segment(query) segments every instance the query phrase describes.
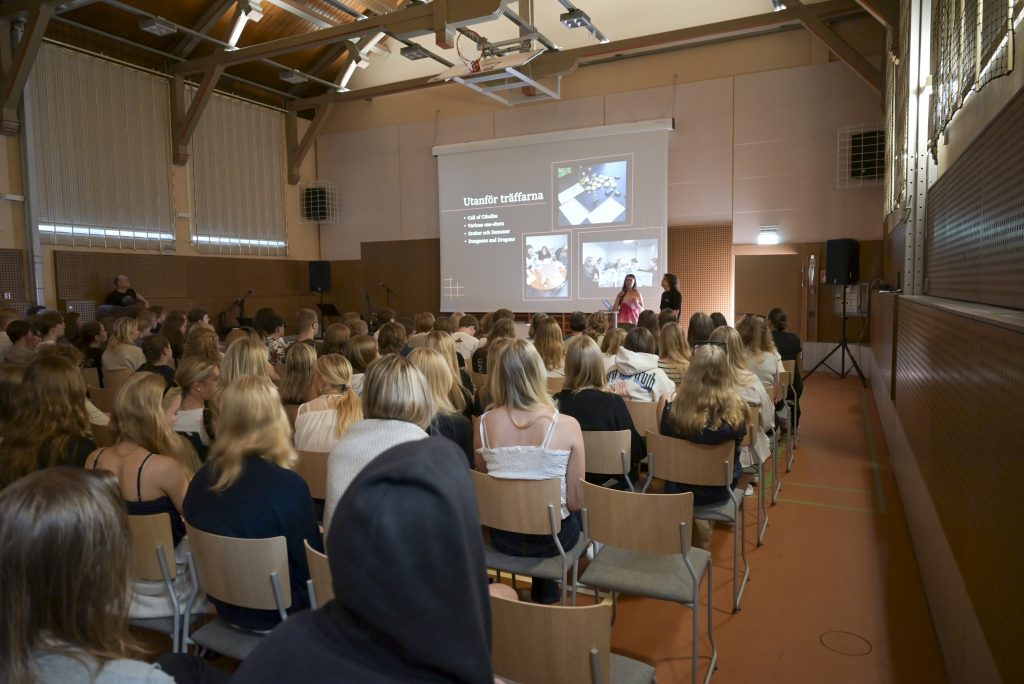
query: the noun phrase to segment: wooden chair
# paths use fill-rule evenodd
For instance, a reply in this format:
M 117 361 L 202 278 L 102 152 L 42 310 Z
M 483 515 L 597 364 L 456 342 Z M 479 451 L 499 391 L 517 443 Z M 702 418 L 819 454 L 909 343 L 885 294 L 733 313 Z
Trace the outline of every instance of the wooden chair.
M 548 606 L 491 596 L 491 609 L 493 640 L 492 663 L 495 675 L 514 681 L 536 684 L 594 684 L 610 682 L 654 682 L 655 669 L 647 663 L 610 653 L 612 606 L 606 601 L 593 606 L 577 607 Z
M 484 374 L 474 372 L 470 369 L 469 375 L 473 384 L 475 388 L 479 389 L 487 386 L 488 376 L 485 372 Z
M 174 560 L 174 548 L 170 517 L 165 513 L 150 515 L 127 515 L 131 540 L 128 573 L 130 579 L 144 581 L 162 581 L 173 611 L 172 617 L 132 619 L 130 623 L 136 627 L 171 635 L 173 653 L 182 653 L 182 624 L 186 614 L 172 584 L 177 576 L 177 567 Z
M 327 556 L 312 548 L 309 544 L 308 540 L 304 540 L 305 553 L 310 572 L 310 578 L 307 583 L 311 607 L 315 609 L 321 607 L 330 601 L 334 599 L 333 583 Z
M 112 390 L 114 394 L 135 371 L 128 369 L 118 369 L 114 370 L 104 371 L 103 376 L 103 384 L 104 388 Z
M 632 443 L 630 429 L 619 431 L 583 431 L 584 451 L 586 458 L 586 471 L 593 474 L 610 475 L 623 478 L 630 492 L 635 491 L 634 484 L 629 477 Z
M 786 399 L 790 391 L 792 378 L 788 371 L 779 372 L 779 384 L 783 402 L 784 402 L 786 422 L 789 430 L 786 440 L 787 455 L 786 462 L 786 472 L 790 472 L 793 455 L 793 419 L 795 416 L 792 406 Z M 773 495 L 772 502 L 775 505 L 778 495 L 782 488 L 781 479 L 778 479 Z M 781 432 L 781 426 L 776 426 L 776 436 Z M 773 473 L 778 471 L 773 463 Z M 778 447 L 778 436 L 775 443 Z
M 322 500 L 326 499 L 326 487 L 328 452 L 297 451 L 298 461 L 294 467 L 294 471 L 304 479 L 309 487 L 312 498 Z
M 562 390 L 565 381 L 564 377 L 550 376 L 546 378 L 547 390 L 549 394 L 553 395 Z
M 287 618 L 287 609 L 292 603 L 286 539 L 282 536 L 263 539 L 247 539 L 228 537 L 203 532 L 185 522 L 191 549 L 187 556 L 189 568 L 197 584 L 208 596 L 236 606 L 252 609 L 278 611 L 282 621 Z M 264 635 L 236 627 L 218 618 L 205 624 L 190 636 L 187 622 L 185 629 L 185 644 L 193 643 L 241 661 L 259 644 Z
M 286 414 L 289 420 L 291 426 L 294 430 L 298 410 L 301 404 L 285 404 L 284 406 Z
M 111 447 L 116 443 L 117 439 L 116 435 L 109 425 L 90 424 L 90 429 L 94 443 L 99 447 Z
M 708 682 L 717 666 L 718 651 L 713 637 L 712 568 L 710 552 L 690 546 L 693 515 L 693 493 L 654 495 L 624 492 L 600 487 L 583 482 L 586 505 L 582 511 L 585 536 L 603 544 L 581 577 L 581 584 L 610 591 L 679 602 L 692 610 L 692 683 L 697 684 L 699 667 L 700 582 L 707 576 L 707 630 L 712 652 L 704 683 Z
M 799 398 L 794 388 L 791 395 L 787 395 L 787 405 L 789 408 L 791 420 L 789 422 L 789 438 L 793 443 L 792 447 L 789 451 L 786 472 L 791 472 L 794 458 L 793 451 L 799 446 L 799 427 L 797 423 L 796 418 L 799 412 Z M 792 389 L 794 380 L 798 371 L 795 360 L 783 361 L 783 366 L 790 376 L 790 386 Z
M 111 413 L 114 400 L 117 390 L 110 387 L 101 388 L 99 387 L 87 386 L 87 393 L 89 398 L 100 411 L 107 413 Z
M 645 435 L 649 432 L 659 432 L 660 418 L 657 414 L 657 402 L 644 402 L 629 400 L 624 400 L 634 423 L 634 427 L 640 435 Z
M 560 582 L 563 605 L 567 596 L 566 576 L 571 563 L 572 573 L 572 601 L 575 606 L 578 574 L 578 560 L 587 547 L 586 535 L 581 534 L 576 544 L 570 549 L 564 549 L 558 539 L 560 528 L 561 484 L 559 479 L 539 480 L 500 479 L 477 471 L 471 471 L 482 525 L 493 529 L 526 534 L 546 535 L 550 534 L 559 553 L 552 557 L 523 557 L 504 554 L 494 549 L 486 538 L 484 544 L 486 566 L 500 571 L 504 570 L 516 575 L 525 575 Z
M 89 368 L 80 368 L 80 371 L 86 386 L 96 387 L 100 387 L 102 383 L 101 383 L 98 369 L 94 367 Z
M 743 592 L 749 579 L 750 571 L 746 556 L 744 490 L 731 488 L 733 478 L 735 455 L 735 443 L 730 441 L 717 445 L 699 444 L 654 433 L 648 433 L 647 439 L 650 476 L 645 486 L 644 492 L 653 478 L 699 486 L 730 487 L 730 496 L 721 503 L 694 507 L 692 516 L 696 519 L 725 523 L 733 526 L 734 537 L 732 566 L 733 572 L 733 613 L 739 612 Z M 738 577 L 738 562 L 742 555 L 744 573 L 741 581 Z
M 763 545 L 768 523 L 768 514 L 766 507 L 764 489 L 765 482 L 764 473 L 764 465 L 754 452 L 754 436 L 760 428 L 760 405 L 748 404 L 749 414 L 748 428 L 743 443 L 749 450 L 753 463 L 753 467 L 758 477 L 758 497 L 757 516 L 758 546 Z M 768 456 L 774 458 L 774 452 Z

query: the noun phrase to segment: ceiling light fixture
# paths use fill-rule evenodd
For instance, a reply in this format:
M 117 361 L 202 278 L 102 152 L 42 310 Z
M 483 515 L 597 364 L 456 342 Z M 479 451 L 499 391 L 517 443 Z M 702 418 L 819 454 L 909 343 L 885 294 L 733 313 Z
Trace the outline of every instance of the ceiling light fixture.
M 227 42 L 232 50 L 236 49 L 238 41 L 248 21 L 248 16 L 243 13 L 238 15 Z
M 781 11 L 787 9 L 786 5 L 784 4 L 783 0 L 772 0 L 773 11 Z
M 609 39 L 596 27 L 589 16 L 584 11 L 565 2 L 561 3 L 569 10 L 560 15 L 559 19 L 563 25 L 570 29 L 579 28 L 583 28 L 589 31 L 592 36 L 601 43 L 608 43 Z
M 308 76 L 294 69 L 281 72 L 280 79 L 285 82 L 295 85 L 307 83 L 309 79 Z
M 426 50 L 417 44 L 413 43 L 401 48 L 400 53 L 402 56 L 410 60 L 416 60 L 423 59 L 428 57 Z
M 172 23 L 158 16 L 147 18 L 140 21 L 139 28 L 144 31 L 159 37 L 163 37 L 177 33 L 177 27 Z
M 774 245 L 779 244 L 780 240 L 779 230 L 779 226 L 760 226 L 756 244 L 763 245 Z
M 262 7 L 261 0 L 239 0 L 239 6 L 243 15 L 249 20 L 254 22 L 258 22 L 263 18 L 264 12 Z

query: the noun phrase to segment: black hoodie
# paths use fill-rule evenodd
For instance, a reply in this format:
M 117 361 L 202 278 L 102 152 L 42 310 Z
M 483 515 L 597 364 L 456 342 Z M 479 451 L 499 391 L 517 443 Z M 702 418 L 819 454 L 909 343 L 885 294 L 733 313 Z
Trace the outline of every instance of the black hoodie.
M 272 632 L 244 662 L 231 680 L 233 684 L 348 682 L 375 684 L 398 682 L 440 682 L 493 683 L 490 659 L 490 608 L 479 518 L 474 492 L 462 452 L 448 439 L 438 437 L 402 444 L 384 452 L 361 472 L 339 503 L 331 523 L 326 544 L 336 598 L 321 609 L 296 614 Z

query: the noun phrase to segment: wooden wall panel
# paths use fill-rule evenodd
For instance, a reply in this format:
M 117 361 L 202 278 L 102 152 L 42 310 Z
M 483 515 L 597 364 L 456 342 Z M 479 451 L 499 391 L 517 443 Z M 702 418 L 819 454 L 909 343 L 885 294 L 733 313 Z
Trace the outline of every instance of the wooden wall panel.
M 668 270 L 678 275 L 682 300 L 681 320 L 686 321 L 694 312 L 703 311 L 707 313 L 722 312 L 729 321 L 734 317 L 734 273 L 732 249 L 732 226 L 679 226 L 668 228 Z
M 376 310 L 382 308 L 387 304 L 387 295 L 380 283 L 384 283 L 395 293 L 391 298 L 391 307 L 404 316 L 426 311 L 437 312 L 440 301 L 440 240 L 434 239 L 369 242 L 361 243 L 361 261 L 332 261 L 332 285 L 336 284 L 335 293 L 339 308 L 355 310 L 366 315 L 366 292 L 370 297 Z M 495 309 L 503 304 L 496 303 Z
M 1024 611 L 1024 556 L 1015 547 L 1021 527 L 1019 497 L 1024 486 L 1019 425 L 1014 417 L 1024 403 L 1024 327 L 1015 329 L 964 316 L 927 297 L 899 297 L 896 366 L 896 409 L 993 656 L 1006 682 L 1015 679 L 1024 668 L 1024 651 L 1019 646 L 1019 617 Z
M 765 315 L 773 308 L 780 307 L 786 311 L 794 333 L 798 330 L 797 326 L 799 321 L 803 291 L 801 280 L 803 256 L 799 254 L 788 254 L 766 255 L 736 255 L 735 260 L 735 309 L 737 317 L 747 312 Z
M 24 252 L 20 249 L 0 249 L 0 306 L 7 306 L 15 302 L 24 302 L 28 300 L 28 294 Z

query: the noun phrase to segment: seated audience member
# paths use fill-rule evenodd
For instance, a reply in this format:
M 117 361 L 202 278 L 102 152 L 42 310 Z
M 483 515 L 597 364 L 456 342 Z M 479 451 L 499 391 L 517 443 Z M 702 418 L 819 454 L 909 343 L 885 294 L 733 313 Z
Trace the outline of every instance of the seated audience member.
M 55 311 L 48 311 L 36 317 L 34 327 L 35 335 L 41 339 L 37 346 L 37 352 L 40 347 L 51 346 L 64 336 L 65 330 L 65 323 L 61 314 Z
M 286 356 L 286 370 L 284 379 L 280 385 L 280 393 L 282 402 L 286 405 L 301 405 L 315 398 L 317 394 L 314 384 L 315 367 L 317 358 L 315 350 L 312 345 L 300 343 L 291 345 Z
M 77 368 L 83 368 L 83 355 L 73 346 L 65 341 L 44 347 L 39 353 L 36 360 L 51 356 L 63 358 Z M 85 402 L 86 411 L 90 426 L 95 425 L 105 426 L 109 424 L 110 420 L 109 414 L 103 413 L 92 403 L 88 396 L 89 388 L 86 388 L 87 395 Z
M 285 359 L 289 344 L 284 340 L 285 328 L 285 319 L 276 313 L 271 312 L 265 316 L 263 323 L 267 332 L 266 331 L 265 343 L 268 350 L 269 360 L 272 365 L 280 365 L 285 363 Z
M 482 344 L 485 342 L 487 335 L 490 331 L 493 319 L 493 312 L 489 312 L 482 315 L 479 320 L 478 335 L 478 341 Z
M 491 403 L 491 394 L 490 385 L 494 380 L 489 376 L 486 383 L 477 387 L 473 402 L 472 415 L 478 417 L 487 411 Z M 493 340 L 493 343 L 487 345 L 487 362 L 489 366 L 494 358 L 495 360 L 505 348 L 514 341 L 514 338 L 508 338 L 504 337 Z
M 439 331 L 451 334 L 455 332 L 457 325 L 448 317 L 441 317 L 436 319 L 433 327 L 433 331 Z
M 224 338 L 224 347 L 227 348 L 235 341 L 241 339 L 253 339 L 262 343 L 264 341 L 253 328 L 247 326 L 243 327 L 237 327 L 231 330 Z
M 536 350 L 541 357 L 548 377 L 564 377 L 564 369 L 565 347 L 561 329 L 555 319 L 549 317 L 540 323 L 533 343 Z
M 189 332 L 194 326 L 201 325 L 210 325 L 209 313 L 204 308 L 193 308 L 187 312 L 186 318 Z
M 160 333 L 162 326 L 166 320 L 168 314 L 164 307 L 159 305 L 155 306 L 151 306 L 147 309 L 156 317 L 156 326 L 153 332 Z
M 716 329 L 720 327 L 728 326 L 728 322 L 722 313 L 718 312 L 713 312 L 710 316 L 711 321 L 713 325 Z
M 261 337 L 265 339 L 273 329 L 269 324 L 268 318 L 275 313 L 272 307 L 262 307 L 256 311 L 253 317 L 253 327 Z
M 109 336 L 105 328 L 97 322 L 87 322 L 80 327 L 78 336 L 74 339 L 74 345 L 84 355 L 83 367 L 101 369 L 102 365 L 102 352 Z M 101 370 L 99 375 L 102 381 Z
M 5 363 L 16 365 L 27 366 L 36 358 L 36 348 L 40 340 L 32 331 L 30 323 L 26 320 L 18 319 L 9 323 L 6 329 L 6 333 L 11 343 L 3 359 Z
M 128 276 L 124 275 L 119 275 L 114 278 L 115 289 L 107 295 L 103 305 L 118 307 L 130 307 L 140 303 L 145 307 L 149 307 L 149 303 L 146 298 L 138 294 L 135 290 L 130 287 L 130 282 Z
M 484 374 L 488 372 L 487 362 L 488 356 L 488 346 L 494 341 L 500 339 L 515 339 L 515 331 L 514 324 L 511 318 L 503 318 L 495 322 L 492 326 L 485 343 L 478 347 L 472 356 L 472 366 L 473 372 Z
M 659 360 L 652 335 L 646 328 L 638 325 L 629 332 L 615 356 L 614 363 L 607 377 L 611 391 L 627 399 L 635 401 L 658 401 L 660 397 L 675 391 L 675 385 L 659 367 Z
M 10 349 L 12 345 L 10 338 L 7 333 L 7 326 L 12 322 L 20 318 L 19 314 L 16 310 L 9 308 L 0 308 L 0 360 L 3 360 Z
M 507 319 L 514 323 L 514 313 L 510 309 L 506 308 L 500 308 L 493 312 L 492 319 L 492 325 L 500 320 Z
M 799 371 L 799 357 L 802 351 L 801 341 L 798 335 L 788 331 L 788 318 L 786 312 L 780 308 L 773 308 L 769 313 L 768 318 L 774 343 L 783 361 L 794 361 L 796 370 Z M 793 390 L 798 398 L 803 395 L 803 383 L 799 372 L 794 372 L 791 381 Z M 799 422 L 799 409 L 794 421 Z
M 134 344 L 138 336 L 137 321 L 133 318 L 122 318 L 115 321 L 102 357 L 102 367 L 104 371 L 108 371 L 126 369 L 134 371 L 145 363 L 146 359 L 141 349 Z
M 79 369 L 71 362 L 57 355 L 49 355 L 32 362 L 25 371 L 14 408 L 14 417 L 3 426 L 0 466 L 0 488 L 33 471 L 60 465 L 82 467 L 86 457 L 97 447 L 89 436 L 89 421 L 86 409 L 86 388 Z
M 760 424 L 753 437 L 753 455 L 745 445 L 741 450 L 741 462 L 743 467 L 750 467 L 754 465 L 754 457 L 761 464 L 770 456 L 770 442 L 768 436 L 774 425 L 775 409 L 772 401 L 760 380 L 745 367 L 745 358 L 741 338 L 736 330 L 728 326 L 724 326 L 715 329 L 711 337 L 711 343 L 719 345 L 724 345 L 727 357 L 736 379 L 737 391 L 748 404 L 760 407 Z
M 527 338 L 531 341 L 535 340 L 537 335 L 540 324 L 545 320 L 549 318 L 548 314 L 539 311 L 532 316 L 528 330 Z
M 605 334 L 601 344 L 601 352 L 604 357 L 606 370 L 611 370 L 614 364 L 616 355 L 627 335 L 625 329 L 616 327 L 610 330 Z
M 266 377 L 242 376 L 224 390 L 216 424 L 217 440 L 211 449 L 209 460 L 194 476 L 184 499 L 183 512 L 185 520 L 199 530 L 227 537 L 259 539 L 281 536 L 286 540 L 292 602 L 288 610 L 293 613 L 310 607 L 306 583 L 310 576 L 303 542 L 322 552 L 323 546 L 312 499 L 306 482 L 290 469 L 297 458 L 291 444 L 291 430 L 276 388 Z M 260 631 L 273 629 L 281 620 L 276 610 L 254 610 L 228 604 L 210 597 L 222 619 L 241 628 Z
M 158 374 L 165 378 L 168 387 L 174 383 L 175 371 L 171 365 L 173 361 L 173 353 L 169 342 L 161 335 L 152 335 L 144 341 L 142 348 L 146 363 L 138 368 L 138 371 Z
M 342 682 L 387 683 L 437 681 L 492 684 L 489 598 L 479 518 L 472 484 L 454 446 L 439 437 L 391 448 L 364 469 L 339 504 L 326 541 L 335 599 L 322 608 L 295 615 L 269 635 L 244 661 L 231 680 L 233 684 L 272 684 L 300 680 L 307 684 Z M 444 559 L 438 563 L 420 561 L 425 558 Z
M 691 362 L 675 395 L 668 398 L 663 410 L 660 426 L 661 434 L 700 444 L 715 445 L 731 441 L 735 446 L 735 459 L 731 487 L 719 487 L 666 482 L 665 493 L 693 492 L 695 506 L 715 504 L 729 499 L 731 488 L 735 488 L 742 473 L 740 462 L 740 448 L 746 433 L 748 418 L 747 404 L 740 395 L 733 370 L 723 349 L 712 344 L 705 344 L 694 351 Z M 693 544 L 708 550 L 710 544 L 711 526 L 709 522 L 695 520 Z
M 379 355 L 377 343 L 374 338 L 367 335 L 357 335 L 350 339 L 346 352 L 346 357 L 351 363 L 353 371 L 352 385 L 356 392 L 361 395 L 364 375 L 369 366 Z
M 21 385 L 24 373 L 19 367 L 0 365 L 0 439 L 7 433 L 9 425 L 16 415 L 16 407 L 23 400 Z
M 432 394 L 422 373 L 405 358 L 397 355 L 387 355 L 375 360 L 368 368 L 364 381 L 362 397 L 364 419 L 351 425 L 345 435 L 332 450 L 328 459 L 327 488 L 324 521 L 331 521 L 338 501 L 361 470 L 383 452 L 393 446 L 410 441 L 425 439 L 434 414 Z
M 394 310 L 388 307 L 386 307 L 376 312 L 374 323 L 374 337 L 376 337 L 379 330 L 387 323 L 395 321 L 397 314 Z
M 467 313 L 463 311 L 454 311 L 448 317 L 454 326 L 458 327 L 462 317 Z
M 359 335 L 369 335 L 369 328 L 367 322 L 358 318 L 345 320 L 345 323 L 349 328 L 351 332 L 350 338 Z
M 407 337 L 405 328 L 399 323 L 394 321 L 384 324 L 377 332 L 377 342 L 380 355 L 393 354 L 400 354 L 405 346 Z
M 756 315 L 747 315 L 739 322 L 736 329 L 740 336 L 744 347 L 746 367 L 765 385 L 774 385 L 778 383 L 779 372 L 784 370 L 781 357 L 776 348 L 763 316 Z
M 612 393 L 608 388 L 603 357 L 596 343 L 588 336 L 581 336 L 569 342 L 565 365 L 566 380 L 562 390 L 553 396 L 561 414 L 575 418 L 583 431 L 610 431 L 631 430 L 631 461 L 634 465 L 645 457 L 646 451 L 642 437 L 637 431 L 628 409 L 622 397 Z M 609 479 L 607 475 L 587 477 L 597 485 Z
M 466 359 L 471 358 L 480 343 L 476 336 L 479 323 L 476 317 L 471 315 L 465 315 L 459 320 L 458 327 L 452 335 L 456 351 Z
M 433 330 L 436 322 L 435 316 L 429 312 L 425 312 L 414 315 L 414 331 L 413 335 L 409 337 L 407 343 L 410 348 L 416 348 L 424 346 L 427 334 Z
M 300 309 L 296 314 L 295 321 L 295 325 L 297 333 L 296 342 L 307 343 L 305 344 L 314 345 L 316 336 L 319 332 L 320 326 L 319 320 L 317 312 L 310 309 Z
M 676 386 L 681 380 L 682 376 L 689 364 L 690 350 L 681 327 L 674 320 L 663 325 L 660 332 L 660 348 L 661 352 L 658 365 Z
M 637 326 L 647 329 L 651 334 L 654 345 L 654 349 L 653 353 L 658 354 L 658 341 L 660 334 L 660 327 L 658 324 L 658 314 L 651 310 L 644 310 L 638 315 Z
M 187 321 L 183 315 L 175 312 L 170 312 L 161 327 L 161 334 L 168 340 L 172 347 L 173 356 L 176 361 L 180 361 L 184 353 L 185 341 L 185 332 Z
M 575 311 L 570 314 L 568 323 L 569 329 L 564 341 L 567 342 L 573 337 L 583 334 L 588 329 L 588 319 L 586 314 L 580 311 Z
M 415 330 L 415 324 L 412 318 L 404 317 L 398 317 L 395 322 L 400 324 L 404 328 L 405 332 L 406 340 L 414 334 Z
M 600 347 L 608 328 L 608 319 L 607 312 L 603 311 L 598 311 L 589 315 L 587 319 L 587 328 L 586 332 Z
M 205 326 L 203 327 L 194 327 L 189 331 L 183 352 L 183 358 L 197 357 L 219 364 L 223 356 L 219 339 L 215 331 Z
M 344 355 L 346 346 L 351 334 L 349 327 L 341 323 L 336 323 L 327 327 L 324 334 L 322 347 L 319 351 L 319 355 L 323 356 L 331 354 Z
M 491 409 L 481 416 L 479 432 L 474 432 L 477 468 L 497 478 L 536 480 L 558 478 L 562 484 L 559 541 L 565 550 L 573 549 L 580 536 L 580 519 L 578 513 L 583 504 L 579 481 L 585 474 L 585 459 L 582 435 L 579 424 L 573 417 L 560 415 L 547 391 L 544 364 L 536 350 L 526 340 L 513 340 L 491 362 Z M 550 535 L 529 535 L 491 529 L 491 544 L 500 552 L 518 556 L 554 556 L 559 553 Z M 560 599 L 555 581 L 532 578 L 531 599 L 539 603 L 555 603 Z
M 705 312 L 696 312 L 689 319 L 686 338 L 692 350 L 698 345 L 708 342 L 715 326 L 710 317 Z
M 466 398 L 459 378 L 452 373 L 451 365 L 438 350 L 426 348 L 417 348 L 409 354 L 408 359 L 424 376 L 432 395 L 435 409 L 435 415 L 428 429 L 428 434 L 442 436 L 451 440 L 463 450 L 469 466 L 473 466 L 473 450 L 472 423 L 466 415 Z
M 471 405 L 473 393 L 475 389 L 468 373 L 460 367 L 458 353 L 455 348 L 452 336 L 446 333 L 435 330 L 427 336 L 425 346 L 440 352 L 448 364 L 453 374 L 461 386 L 467 406 Z
M 296 414 L 294 441 L 296 449 L 304 451 L 330 452 L 352 424 L 362 418 L 361 400 L 351 385 L 352 367 L 346 358 L 338 354 L 327 354 L 316 359 L 313 385 L 318 394 L 316 398 L 301 405 Z
M 182 392 L 181 404 L 177 412 L 177 422 L 174 429 L 181 433 L 198 435 L 201 444 L 208 447 L 211 443 L 211 437 L 208 430 L 208 405 L 215 395 L 220 375 L 219 365 L 199 357 L 190 357 L 182 361 L 175 374 L 175 379 Z
M 143 656 L 128 628 L 129 593 L 125 591 L 129 553 L 130 533 L 117 482 L 109 473 L 58 468 L 29 475 L 0 491 L 0 538 L 4 547 L 0 557 L 0 593 L 4 598 L 4 652 L 0 662 L 0 680 L 8 684 L 124 683 L 175 684 L 175 680 L 156 665 L 132 659 Z
M 658 316 L 658 325 L 659 331 L 667 323 L 678 323 L 678 312 L 671 309 L 662 309 Z
M 140 345 L 148 337 L 156 332 L 157 324 L 157 315 L 148 310 L 142 310 L 136 317 L 137 324 L 139 331 L 139 337 L 136 344 Z

